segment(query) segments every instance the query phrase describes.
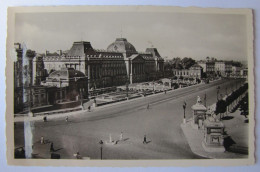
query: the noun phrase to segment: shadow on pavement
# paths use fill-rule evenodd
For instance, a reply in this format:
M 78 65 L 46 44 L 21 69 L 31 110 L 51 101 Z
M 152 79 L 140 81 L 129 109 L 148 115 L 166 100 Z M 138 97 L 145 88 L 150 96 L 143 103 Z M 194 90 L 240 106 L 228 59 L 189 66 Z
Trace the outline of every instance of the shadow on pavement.
M 224 138 L 224 146 L 227 151 L 231 145 L 232 147 L 232 145 L 237 143 L 229 136 L 226 136 L 228 137 Z
M 64 148 L 59 148 L 57 149 L 56 149 L 53 151 L 51 152 L 56 152 L 63 149 Z
M 223 119 L 221 120 L 229 120 L 235 118 L 232 116 L 226 116 L 221 118 Z

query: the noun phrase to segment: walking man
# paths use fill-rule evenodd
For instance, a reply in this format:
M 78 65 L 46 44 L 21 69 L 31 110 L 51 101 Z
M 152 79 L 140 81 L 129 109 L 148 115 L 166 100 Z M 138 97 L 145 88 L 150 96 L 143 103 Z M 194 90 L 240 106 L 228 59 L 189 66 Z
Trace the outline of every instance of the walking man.
M 123 140 L 123 132 L 121 132 L 120 136 L 120 140 Z
M 41 136 L 41 141 L 40 139 L 41 144 L 44 144 L 44 138 L 45 137 Z
M 82 159 L 81 155 L 80 155 L 78 151 L 76 154 L 76 159 Z
M 68 117 L 67 115 L 65 120 L 66 120 L 67 123 L 68 121 Z
M 149 108 L 149 104 L 148 102 L 147 109 L 148 111 Z
M 50 148 L 50 152 L 53 152 L 54 150 L 53 142 L 51 142 Z
M 90 113 L 91 108 L 92 107 L 88 106 L 88 110 Z
M 147 144 L 146 135 L 144 135 L 143 144 Z

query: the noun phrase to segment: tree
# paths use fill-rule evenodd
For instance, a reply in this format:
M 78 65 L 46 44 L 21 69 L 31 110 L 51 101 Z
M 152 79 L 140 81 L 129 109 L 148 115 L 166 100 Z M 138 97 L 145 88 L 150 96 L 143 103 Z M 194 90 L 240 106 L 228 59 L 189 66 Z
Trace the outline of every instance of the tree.
M 216 104 L 216 108 L 215 113 L 216 115 L 225 113 L 226 111 L 226 102 L 225 101 L 221 99 L 222 100 L 219 100 Z M 220 118 L 221 120 L 221 115 Z
M 205 78 L 203 79 L 207 78 L 207 73 L 203 72 L 202 71 L 201 78 Z
M 249 113 L 248 102 L 248 93 L 240 102 L 240 108 L 239 106 L 241 113 L 241 115 L 244 115 L 246 119 Z
M 173 80 L 177 80 L 177 76 L 173 76 Z
M 196 61 L 191 58 L 186 57 L 184 58 L 183 58 L 181 62 L 182 62 L 182 65 L 184 69 L 188 69 L 197 62 L 194 62 Z

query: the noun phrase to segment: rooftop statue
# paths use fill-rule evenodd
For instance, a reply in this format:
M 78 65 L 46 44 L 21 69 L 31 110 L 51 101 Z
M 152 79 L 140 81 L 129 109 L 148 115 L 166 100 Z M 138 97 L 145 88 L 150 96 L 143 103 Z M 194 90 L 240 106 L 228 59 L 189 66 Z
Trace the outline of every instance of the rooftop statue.
M 197 104 L 201 104 L 202 102 L 200 96 L 197 96 Z

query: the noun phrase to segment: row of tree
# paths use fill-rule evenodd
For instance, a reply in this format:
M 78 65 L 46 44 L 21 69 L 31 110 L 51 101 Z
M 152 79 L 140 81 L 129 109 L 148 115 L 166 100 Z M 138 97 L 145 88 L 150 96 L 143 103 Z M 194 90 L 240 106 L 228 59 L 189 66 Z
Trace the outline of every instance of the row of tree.
M 248 89 L 248 83 L 246 83 L 238 89 L 234 91 L 224 100 L 222 99 L 217 101 L 216 106 L 215 114 L 218 115 L 223 115 L 226 111 L 230 111 L 230 109 L 234 107 L 234 104 L 237 104 L 239 100 L 240 102 L 240 103 L 243 107 L 242 106 L 243 110 L 247 108 L 248 110 L 248 104 L 244 103 L 243 102 L 244 99 L 241 100 L 240 98 Z M 221 119 L 221 116 L 220 117 Z
M 188 69 L 197 62 L 193 59 L 189 57 L 185 57 L 182 59 L 179 57 L 175 57 L 177 58 L 174 58 L 171 60 L 167 62 L 165 62 L 165 67 L 166 71 L 168 69 Z
M 188 69 L 193 65 L 197 62 L 196 61 L 190 57 L 185 57 L 181 59 L 180 57 L 176 57 L 171 60 L 167 62 L 165 62 L 165 67 L 166 71 L 168 69 Z M 232 63 L 232 66 L 241 67 L 243 66 L 241 62 L 235 61 L 231 60 L 233 61 L 229 61 Z M 212 57 L 212 58 L 207 57 L 206 60 L 206 61 L 210 61 L 215 62 L 217 61 L 217 59 Z

